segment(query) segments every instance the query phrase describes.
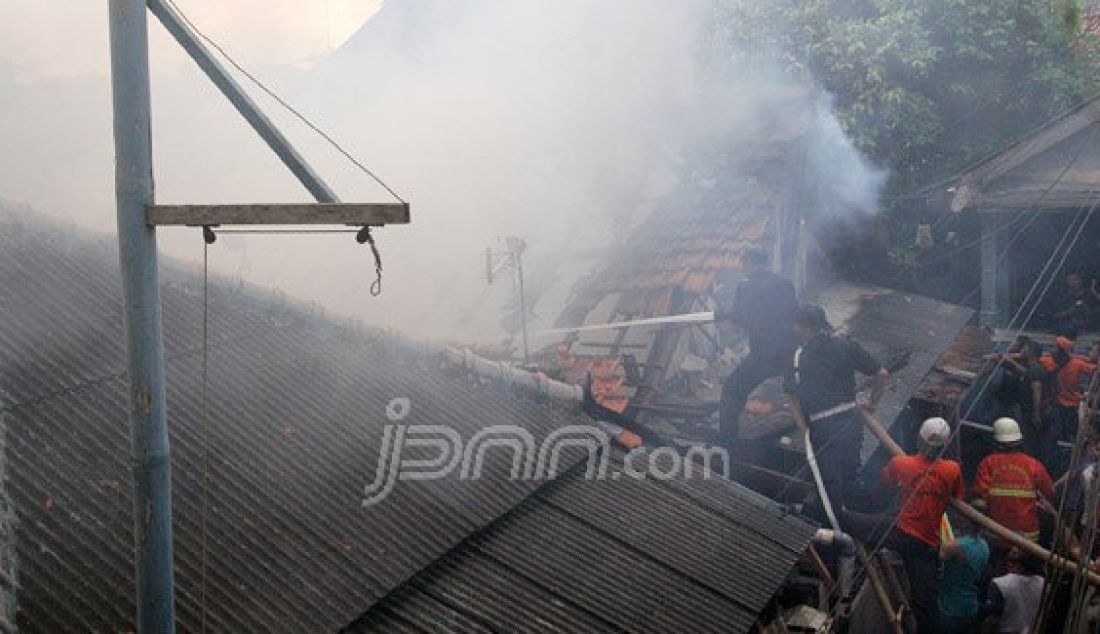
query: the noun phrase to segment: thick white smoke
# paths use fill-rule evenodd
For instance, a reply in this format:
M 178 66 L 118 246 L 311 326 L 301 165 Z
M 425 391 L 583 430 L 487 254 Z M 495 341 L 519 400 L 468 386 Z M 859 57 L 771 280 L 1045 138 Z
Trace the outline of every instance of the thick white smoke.
M 463 0 L 392 0 L 349 42 L 306 72 L 290 64 L 256 69 L 276 88 L 337 137 L 413 203 L 413 224 L 377 232 L 385 261 L 385 294 L 374 300 L 365 293 L 372 271 L 368 253 L 349 238 L 223 237 L 210 253 L 215 267 L 326 305 L 331 310 L 424 335 L 493 338 L 508 287 L 485 288 L 483 250 L 505 235 L 527 239 L 529 287 L 542 301 L 533 308 L 547 322 L 568 293 L 569 281 L 596 266 L 599 247 L 613 243 L 685 175 L 684 159 L 694 148 L 721 139 L 744 154 L 737 161 L 748 164 L 770 136 L 788 134 L 794 121 L 811 121 L 808 157 L 816 177 L 836 198 L 836 211 L 873 210 L 882 175 L 865 165 L 821 100 L 791 97 L 787 78 L 754 74 L 717 81 L 705 66 L 704 40 L 709 4 L 703 0 Z M 19 82 L 0 73 L 0 130 L 7 146 L 0 168 L 0 196 L 24 201 L 88 225 L 113 229 L 109 87 L 104 78 Z M 180 72 L 160 72 L 154 79 L 155 152 L 159 199 L 171 202 L 306 200 L 304 193 L 196 69 L 179 64 Z M 260 100 L 348 201 L 386 200 L 386 194 L 261 96 Z M 201 245 L 193 230 L 163 231 L 162 243 L 169 254 L 196 259 Z M 232 33 L 219 36 L 232 52 Z

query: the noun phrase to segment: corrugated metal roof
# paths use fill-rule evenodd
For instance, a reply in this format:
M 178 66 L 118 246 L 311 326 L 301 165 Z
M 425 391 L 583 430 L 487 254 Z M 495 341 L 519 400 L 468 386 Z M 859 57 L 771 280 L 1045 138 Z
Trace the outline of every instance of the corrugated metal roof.
M 437 369 L 393 340 L 333 324 L 297 307 L 222 283 L 211 287 L 210 423 L 206 440 L 200 420 L 199 340 L 201 295 L 195 274 L 168 267 L 163 290 L 175 513 L 178 616 L 182 630 L 197 630 L 200 616 L 203 450 L 210 450 L 207 603 L 211 628 L 234 631 L 323 631 L 343 626 L 396 586 L 527 496 L 535 485 L 506 479 L 510 464 L 490 451 L 482 481 L 458 483 L 453 479 L 400 485 L 384 503 L 362 508 L 364 486 L 373 478 L 390 398 L 409 397 L 413 406 L 406 424 L 448 424 L 466 438 L 485 425 L 507 423 L 525 425 L 537 437 L 577 420 L 545 406 L 491 389 L 477 389 Z M 125 631 L 132 628 L 133 602 L 130 447 L 122 352 L 120 288 L 116 254 L 108 241 L 79 240 L 29 221 L 0 217 L 0 294 L 6 310 L 0 325 L 1 380 L 8 397 L 6 424 L 9 487 L 20 522 L 16 537 L 21 588 L 19 624 L 24 631 Z
M 864 345 L 882 361 L 901 355 L 906 359 L 904 365 L 894 371 L 890 387 L 880 402 L 877 414 L 889 430 L 899 418 L 919 385 L 932 369 L 939 358 L 974 314 L 973 309 L 907 293 L 892 291 L 867 295 L 862 302 L 859 311 L 845 326 L 849 334 Z M 877 440 L 868 430 L 864 438 L 862 458 L 865 462 L 880 446 Z
M 202 610 L 203 476 L 209 473 L 206 610 L 212 630 L 300 632 L 338 629 L 366 612 L 357 627 L 388 631 L 747 629 L 803 550 L 813 530 L 738 486 L 722 481 L 586 481 L 576 475 L 542 486 L 507 479 L 510 461 L 500 452 L 487 452 L 486 478 L 403 483 L 382 503 L 362 508 L 363 489 L 377 469 L 387 403 L 394 397 L 411 398 L 410 424 L 448 424 L 466 439 L 488 424 L 521 423 L 537 437 L 578 420 L 546 406 L 449 375 L 405 342 L 333 323 L 279 299 L 221 283 L 212 286 L 209 427 L 203 430 L 199 345 L 201 293 L 194 274 L 167 266 L 163 286 L 176 539 L 177 616 L 182 630 L 198 630 Z M 0 378 L 7 393 L 5 425 L 8 486 L 20 522 L 17 533 L 20 623 L 22 631 L 127 631 L 134 615 L 130 451 L 116 255 L 109 241 L 80 240 L 0 215 L 0 297 L 12 308 L 0 324 Z M 579 450 L 561 463 L 566 469 L 580 458 Z M 757 561 L 749 572 L 739 563 Z
M 540 488 L 532 497 L 375 606 L 350 629 L 357 632 L 385 631 L 387 614 L 430 596 L 494 631 L 747 631 L 789 574 L 811 538 L 815 528 L 800 520 L 782 514 L 775 504 L 735 484 L 716 478 L 678 478 L 667 481 L 624 477 L 587 481 L 578 467 L 564 477 Z M 616 453 L 610 473 L 621 472 L 622 453 Z M 530 608 L 530 613 L 517 620 L 517 612 Z
M 375 622 L 379 615 L 408 601 L 411 594 L 429 597 L 499 631 L 562 631 L 566 632 L 601 631 L 615 628 L 612 623 L 589 611 L 583 606 L 568 601 L 518 573 L 507 565 L 469 546 L 463 545 L 380 603 L 349 629 L 353 631 L 386 631 L 387 625 Z M 429 631 L 448 631 L 445 627 Z

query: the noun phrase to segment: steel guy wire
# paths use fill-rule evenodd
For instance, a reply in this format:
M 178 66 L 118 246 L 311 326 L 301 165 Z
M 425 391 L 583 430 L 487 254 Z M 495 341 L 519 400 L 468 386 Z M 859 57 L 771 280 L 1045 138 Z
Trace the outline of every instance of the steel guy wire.
M 216 41 L 201 30 L 173 0 L 165 0 L 181 18 L 188 28 L 192 30 L 194 34 L 206 42 L 216 51 L 234 68 L 277 103 L 324 140 L 355 166 L 388 192 L 394 199 L 403 204 L 407 204 L 406 200 L 396 193 L 392 188 L 322 129 L 275 92 L 248 70 L 233 57 Z

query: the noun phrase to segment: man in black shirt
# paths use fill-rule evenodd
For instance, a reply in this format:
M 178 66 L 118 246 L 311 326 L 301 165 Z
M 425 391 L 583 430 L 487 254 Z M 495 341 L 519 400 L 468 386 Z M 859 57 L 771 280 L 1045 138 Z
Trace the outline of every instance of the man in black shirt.
M 834 507 L 842 508 L 848 487 L 853 483 L 860 466 L 860 452 L 862 441 L 862 423 L 858 420 L 855 373 L 874 377 L 868 407 L 873 411 L 885 389 L 889 374 L 860 344 L 846 337 L 834 336 L 823 309 L 817 306 L 807 305 L 798 309 L 794 329 L 799 343 L 786 377 L 785 389 L 792 399 L 796 399 L 809 424 L 811 442 L 827 493 Z
M 794 286 L 790 281 L 768 270 L 766 253 L 760 249 L 751 249 L 744 254 L 746 279 L 737 286 L 732 305 L 728 311 L 716 313 L 716 320 L 729 320 L 746 331 L 749 339 L 750 353 L 723 383 L 719 411 L 720 425 L 718 442 L 729 449 L 737 445 L 739 433 L 739 417 L 751 392 L 761 383 L 770 377 L 781 376 L 789 364 L 792 352 L 793 320 L 798 306 Z
M 1023 428 L 1025 452 L 1034 457 L 1039 456 L 1041 434 L 1043 429 L 1042 422 L 1043 385 L 1047 372 L 1041 362 L 1042 346 L 1037 342 L 1022 336 L 1021 341 L 1001 357 L 1006 374 L 1004 384 L 998 397 L 1007 411 L 1004 415 L 1017 418 Z

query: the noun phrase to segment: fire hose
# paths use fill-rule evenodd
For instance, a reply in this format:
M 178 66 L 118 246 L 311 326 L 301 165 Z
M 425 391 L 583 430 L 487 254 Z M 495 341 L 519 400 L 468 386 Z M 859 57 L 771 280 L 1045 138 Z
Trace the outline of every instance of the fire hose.
M 789 394 L 793 416 L 803 434 L 808 461 L 822 505 L 833 529 L 839 533 L 841 529 L 825 487 L 813 449 L 808 421 L 796 395 Z M 895 611 L 885 587 L 885 583 L 876 567 L 872 565 L 870 557 L 864 548 L 856 544 L 856 554 L 870 582 L 874 593 L 895 634 L 903 634 L 904 630 L 899 613 Z

